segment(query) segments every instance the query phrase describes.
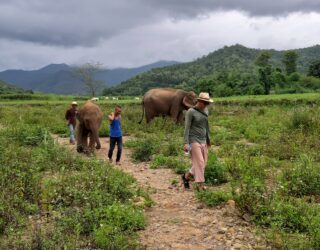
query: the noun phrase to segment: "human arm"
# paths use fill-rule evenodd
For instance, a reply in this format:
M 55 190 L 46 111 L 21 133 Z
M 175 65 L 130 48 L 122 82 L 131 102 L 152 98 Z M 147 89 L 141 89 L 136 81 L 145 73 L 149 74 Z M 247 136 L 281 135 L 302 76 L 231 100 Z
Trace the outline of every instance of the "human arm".
M 210 131 L 208 121 L 207 121 L 206 136 L 206 143 L 208 147 L 211 147 L 210 135 Z
M 192 115 L 191 110 L 188 110 L 186 113 L 185 119 L 185 123 L 184 138 L 184 150 L 186 153 L 189 149 L 189 136 L 191 124 L 192 119 Z
M 108 117 L 110 123 L 112 123 L 112 121 L 113 121 L 115 117 L 114 112 L 111 112 L 109 116 Z
M 70 112 L 68 109 L 65 114 L 65 118 L 67 125 L 69 124 Z

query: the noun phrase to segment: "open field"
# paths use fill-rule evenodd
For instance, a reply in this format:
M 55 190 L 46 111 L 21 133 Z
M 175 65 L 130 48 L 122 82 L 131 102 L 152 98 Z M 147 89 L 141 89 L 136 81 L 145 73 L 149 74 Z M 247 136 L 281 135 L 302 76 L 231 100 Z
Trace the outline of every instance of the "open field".
M 230 199 L 234 200 L 243 218 L 264 231 L 271 245 L 277 248 L 292 249 L 320 249 L 320 162 L 319 151 L 320 109 L 317 105 L 319 94 L 302 94 L 304 95 L 257 97 L 258 105 L 254 102 L 246 102 L 252 97 L 227 98 L 219 99 L 210 109 L 210 128 L 213 143 L 206 172 L 206 177 L 210 191 L 196 193 L 197 197 L 210 207 L 223 203 Z M 1 142 L 1 164 L 8 167 L 2 169 L 2 190 L 0 231 L 3 236 L 7 236 L 7 244 L 17 244 L 31 239 L 31 244 L 39 237 L 50 245 L 56 243 L 47 239 L 49 231 L 39 232 L 35 231 L 27 237 L 24 233 L 28 224 L 28 218 L 38 215 L 42 211 L 47 211 L 58 216 L 58 224 L 52 224 L 60 233 L 56 239 L 71 244 L 77 239 L 87 237 L 87 242 L 102 242 L 93 237 L 100 237 L 93 227 L 91 232 L 84 232 L 80 230 L 88 221 L 79 221 L 81 213 L 87 211 L 80 206 L 79 218 L 61 216 L 77 209 L 82 198 L 88 197 L 90 206 L 100 200 L 99 192 L 106 192 L 100 187 L 114 188 L 113 183 L 108 180 L 97 180 L 98 186 L 93 193 L 78 193 L 68 183 L 80 181 L 97 181 L 84 178 L 88 173 L 86 160 L 76 160 L 51 143 L 49 132 L 66 136 L 64 113 L 68 103 L 40 103 L 34 105 L 19 103 L 14 101 L 0 106 Z M 135 139 L 127 142 L 126 146 L 132 148 L 134 161 L 149 161 L 152 168 L 171 168 L 177 173 L 183 173 L 191 164 L 182 151 L 183 126 L 175 125 L 169 120 L 157 119 L 149 126 L 137 124 L 141 116 L 141 106 L 137 103 L 123 104 L 123 129 L 126 134 L 134 135 Z M 144 224 L 137 216 L 129 197 L 140 196 L 140 191 L 125 184 L 118 193 L 126 192 L 122 201 L 132 212 L 132 231 L 127 233 L 132 238 L 136 230 L 143 228 Z M 101 106 L 105 117 L 113 108 L 113 103 L 102 103 Z M 105 205 L 107 210 L 119 198 L 116 192 Z M 108 126 L 105 118 L 100 134 L 104 136 L 108 136 Z M 102 173 L 98 163 L 89 168 L 92 173 Z M 115 171 L 119 182 L 131 178 Z M 41 201 L 50 199 L 56 202 L 44 208 Z M 117 234 L 112 234 L 113 240 L 119 240 Z M 102 217 L 95 217 L 94 225 Z M 244 101 L 247 105 L 237 105 Z M 70 204 L 70 198 L 73 202 L 75 197 L 75 203 Z M 71 234 L 61 235 L 67 231 Z M 78 179 L 72 173 L 77 173 Z M 8 199 L 9 195 L 15 199 Z
M 305 93 L 303 94 L 284 94 L 262 95 L 242 96 L 220 97 L 214 99 L 217 104 L 240 105 L 268 105 L 279 104 L 283 105 L 302 104 L 316 104 L 320 102 L 320 93 Z M 60 104 L 69 104 L 71 101 L 76 100 L 81 104 L 85 102 L 89 98 L 80 96 L 63 96 L 55 95 L 47 94 L 49 95 L 41 94 L 27 94 L 15 95 L 0 95 L 0 104 L 3 105 L 28 104 L 33 105 Z M 141 103 L 141 100 L 138 100 L 133 97 L 119 97 L 119 100 L 112 100 L 112 96 L 108 101 L 104 97 L 100 97 L 99 103 L 104 104 L 122 104 Z

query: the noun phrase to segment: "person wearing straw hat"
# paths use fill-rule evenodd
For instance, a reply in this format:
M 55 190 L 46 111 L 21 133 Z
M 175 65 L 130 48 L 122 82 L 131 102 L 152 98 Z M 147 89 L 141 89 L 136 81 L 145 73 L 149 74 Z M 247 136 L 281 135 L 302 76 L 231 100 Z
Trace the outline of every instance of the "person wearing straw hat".
M 190 152 L 192 162 L 192 166 L 190 170 L 182 175 L 182 180 L 185 188 L 188 189 L 190 188 L 189 181 L 190 177 L 194 176 L 195 181 L 197 184 L 197 188 L 201 189 L 205 189 L 204 185 L 205 179 L 204 174 L 207 161 L 208 157 L 208 147 L 211 147 L 210 140 L 210 135 L 208 121 L 208 111 L 207 106 L 213 102 L 208 93 L 202 92 L 197 99 L 197 103 L 195 107 L 189 109 L 186 113 L 185 120 L 184 143 L 184 152 Z
M 70 137 L 70 144 L 75 144 L 75 136 L 76 120 L 77 106 L 78 106 L 77 102 L 73 101 L 71 104 L 71 107 L 67 110 L 65 114 L 65 118 L 67 122 L 67 125 L 69 129 Z

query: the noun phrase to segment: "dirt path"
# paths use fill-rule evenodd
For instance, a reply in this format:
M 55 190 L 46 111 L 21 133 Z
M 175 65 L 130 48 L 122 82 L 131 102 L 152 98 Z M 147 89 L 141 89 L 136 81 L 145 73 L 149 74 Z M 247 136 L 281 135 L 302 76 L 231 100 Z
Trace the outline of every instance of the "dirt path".
M 115 166 L 120 168 L 124 171 L 133 175 L 141 186 L 151 188 L 153 191 L 151 195 L 156 204 L 146 211 L 146 215 L 148 220 L 148 225 L 146 229 L 140 232 L 140 236 L 141 244 L 148 249 L 213 249 L 217 250 L 228 249 L 268 249 L 265 244 L 263 239 L 255 234 L 253 228 L 245 221 L 239 218 L 236 210 L 232 201 L 225 205 L 212 209 L 201 206 L 192 191 L 185 191 L 182 186 L 175 187 L 171 186 L 172 180 L 176 180 L 180 182 L 179 176 L 169 169 L 150 169 L 148 163 L 133 163 L 130 158 L 130 150 L 124 147 L 121 166 Z M 101 138 L 102 149 L 97 152 L 97 157 L 107 160 L 107 151 L 109 143 L 109 138 Z M 75 146 L 69 145 L 67 138 L 57 138 L 58 142 L 66 146 L 76 153 Z M 124 137 L 124 141 L 128 140 L 128 137 Z

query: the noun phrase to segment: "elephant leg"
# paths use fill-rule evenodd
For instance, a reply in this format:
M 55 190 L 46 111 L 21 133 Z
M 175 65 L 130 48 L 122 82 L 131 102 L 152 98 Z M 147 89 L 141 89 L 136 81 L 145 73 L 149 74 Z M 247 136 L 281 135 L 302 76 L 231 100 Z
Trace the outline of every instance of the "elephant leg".
M 150 118 L 152 117 L 148 114 L 146 116 L 146 122 L 149 123 L 150 123 L 153 118 L 154 117 Z
M 98 132 L 94 131 L 95 132 L 91 132 L 90 135 L 90 139 L 89 146 L 90 152 L 94 152 L 94 148 L 99 149 L 101 148 L 101 144 L 99 139 Z
M 96 148 L 97 150 L 101 149 L 101 145 L 98 135 L 96 138 Z
M 82 135 L 82 143 L 84 150 L 85 153 L 89 152 L 88 151 L 88 142 L 89 130 L 85 129 L 84 130 L 84 131 Z
M 179 114 L 178 113 L 177 123 L 182 124 L 183 122 L 183 117 L 184 119 L 183 114 L 183 113 L 181 110 Z
M 170 111 L 170 116 L 177 124 L 178 120 L 180 111 L 180 105 L 178 105 L 174 103 L 171 108 Z
M 94 141 L 94 137 L 92 133 L 93 132 L 90 132 L 89 139 L 89 146 L 88 151 L 89 153 L 93 153 L 94 152 L 94 148 L 95 142 Z
M 77 152 L 81 153 L 81 151 L 82 153 L 84 149 L 83 140 L 83 135 L 84 131 L 83 124 L 80 123 L 77 128 L 77 137 L 76 135 L 77 143 Z

